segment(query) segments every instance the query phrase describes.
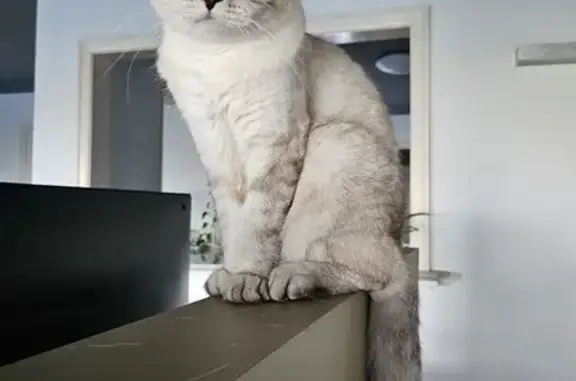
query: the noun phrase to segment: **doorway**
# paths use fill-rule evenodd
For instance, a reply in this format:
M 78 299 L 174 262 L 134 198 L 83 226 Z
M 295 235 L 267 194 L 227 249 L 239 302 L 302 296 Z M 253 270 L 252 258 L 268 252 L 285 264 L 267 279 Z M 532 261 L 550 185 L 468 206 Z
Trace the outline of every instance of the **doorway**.
M 148 191 L 161 191 L 163 129 L 162 131 L 163 105 L 162 92 L 153 69 L 155 56 L 152 50 L 143 52 L 113 53 L 98 54 L 93 56 L 91 120 L 91 135 L 89 183 L 91 187 Z

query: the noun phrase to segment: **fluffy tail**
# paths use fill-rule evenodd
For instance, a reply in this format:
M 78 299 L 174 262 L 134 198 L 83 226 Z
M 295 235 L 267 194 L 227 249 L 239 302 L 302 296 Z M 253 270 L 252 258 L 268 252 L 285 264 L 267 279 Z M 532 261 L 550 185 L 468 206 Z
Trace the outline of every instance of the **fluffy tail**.
M 421 381 L 422 377 L 420 336 L 419 335 L 419 298 L 417 272 L 417 268 L 412 267 L 411 275 L 404 285 L 397 287 L 391 292 L 387 290 L 372 293 L 372 298 L 370 306 L 368 334 L 368 381 Z

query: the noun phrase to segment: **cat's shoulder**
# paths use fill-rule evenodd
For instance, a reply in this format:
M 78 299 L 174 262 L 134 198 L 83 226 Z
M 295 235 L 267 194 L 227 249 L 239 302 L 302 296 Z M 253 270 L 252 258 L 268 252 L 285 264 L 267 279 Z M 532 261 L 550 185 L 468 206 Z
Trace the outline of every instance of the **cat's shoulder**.
M 327 63 L 325 62 L 339 63 L 343 66 L 352 62 L 349 56 L 344 49 L 337 45 L 321 38 L 310 34 L 306 34 L 302 46 L 302 53 L 306 56 L 308 61 L 312 64 Z
M 363 71 L 361 67 L 353 60 L 343 48 L 335 44 L 313 35 L 306 34 L 302 47 L 302 54 L 308 66 L 309 73 L 315 78 L 331 77 L 346 72 L 350 75 L 362 75 Z
M 320 54 L 346 54 L 342 48 L 337 45 L 330 42 L 317 36 L 307 33 L 304 35 L 303 48 L 309 52 L 317 55 Z

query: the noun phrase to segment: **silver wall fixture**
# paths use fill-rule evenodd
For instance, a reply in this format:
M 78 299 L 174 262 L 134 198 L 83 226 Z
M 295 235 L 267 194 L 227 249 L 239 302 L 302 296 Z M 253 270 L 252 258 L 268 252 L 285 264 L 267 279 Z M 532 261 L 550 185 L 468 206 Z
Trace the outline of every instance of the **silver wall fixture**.
M 568 42 L 564 43 L 552 43 L 530 44 L 524 45 L 517 48 L 515 54 L 515 63 L 517 67 L 528 66 L 541 66 L 548 65 L 571 64 L 576 64 L 576 42 Z

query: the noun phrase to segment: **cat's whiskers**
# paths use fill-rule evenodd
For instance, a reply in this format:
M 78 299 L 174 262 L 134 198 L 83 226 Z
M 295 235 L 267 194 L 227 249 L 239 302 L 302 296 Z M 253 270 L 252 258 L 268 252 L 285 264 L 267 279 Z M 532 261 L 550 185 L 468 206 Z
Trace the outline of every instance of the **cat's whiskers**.
M 240 29 L 243 34 L 245 31 L 243 28 L 243 19 L 239 17 L 238 16 L 236 12 L 230 9 L 228 9 L 224 12 L 224 16 L 223 16 L 225 24 L 229 27 L 236 28 Z
M 129 51 L 125 51 L 121 53 L 120 53 L 104 71 L 102 75 L 101 75 L 99 79 L 101 80 L 105 78 L 118 63 L 123 58 L 129 53 L 131 52 Z
M 126 88 L 126 101 L 130 103 L 130 86 L 132 69 L 135 62 L 139 54 L 142 53 L 143 49 L 138 49 L 136 50 L 126 51 L 119 53 L 118 57 L 115 58 L 113 62 L 109 65 L 99 79 L 101 80 L 107 76 L 123 58 L 125 58 L 127 54 L 133 54 L 130 61 L 127 71 Z M 162 27 L 162 23 L 158 22 L 152 27 L 152 31 L 150 34 L 151 37 L 156 37 L 160 34 Z M 142 14 L 143 12 L 139 13 Z
M 113 34 L 118 34 L 124 27 L 129 21 L 133 21 L 137 17 L 144 15 L 148 12 L 149 7 L 145 7 L 142 11 L 131 14 L 124 18 L 113 30 Z M 121 53 L 110 65 L 104 72 L 99 79 L 105 78 L 120 60 L 125 57 L 126 54 L 131 53 L 130 51 L 126 51 Z M 158 27 L 160 23 L 156 23 L 153 27 L 153 29 Z M 154 36 L 154 29 L 152 34 Z
M 130 89 L 131 71 L 134 63 L 138 55 L 141 51 L 141 49 L 140 49 L 136 51 L 130 61 L 127 72 L 126 87 L 126 99 L 127 103 L 130 103 Z
M 256 29 L 264 34 L 266 34 L 273 42 L 276 38 L 276 37 L 260 24 L 251 18 L 246 19 L 248 20 L 249 24 L 253 25 Z
M 263 0 L 259 2 L 259 4 L 264 6 L 270 9 L 271 10 L 276 10 L 277 7 L 276 6 L 275 2 L 272 0 Z

